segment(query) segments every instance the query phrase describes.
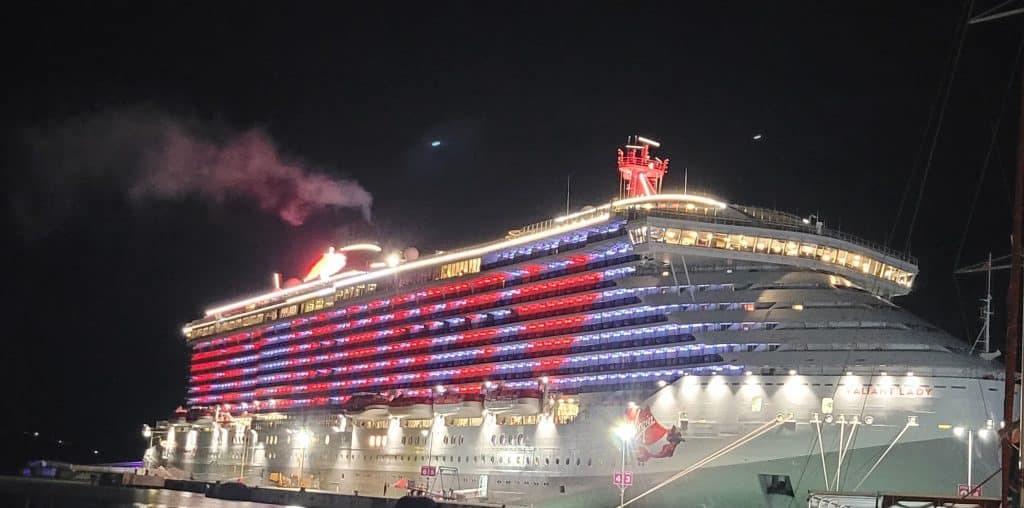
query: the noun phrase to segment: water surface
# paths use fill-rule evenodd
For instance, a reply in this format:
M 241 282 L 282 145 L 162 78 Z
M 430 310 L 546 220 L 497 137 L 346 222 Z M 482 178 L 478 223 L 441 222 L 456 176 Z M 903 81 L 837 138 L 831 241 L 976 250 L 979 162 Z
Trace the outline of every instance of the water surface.
M 230 501 L 208 498 L 201 494 L 160 489 L 148 489 L 100 486 L 92 486 L 76 482 L 0 476 L 0 506 L 14 508 L 171 508 L 179 507 L 188 508 L 281 508 L 280 505 L 246 502 Z

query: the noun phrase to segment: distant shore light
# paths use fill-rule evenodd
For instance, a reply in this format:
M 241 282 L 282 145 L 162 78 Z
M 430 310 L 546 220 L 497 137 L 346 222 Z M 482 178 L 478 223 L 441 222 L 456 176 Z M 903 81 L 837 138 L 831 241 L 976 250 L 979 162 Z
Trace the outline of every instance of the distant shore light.
M 435 140 L 431 142 L 431 146 L 434 147 L 438 147 L 441 145 L 441 141 L 437 140 Z

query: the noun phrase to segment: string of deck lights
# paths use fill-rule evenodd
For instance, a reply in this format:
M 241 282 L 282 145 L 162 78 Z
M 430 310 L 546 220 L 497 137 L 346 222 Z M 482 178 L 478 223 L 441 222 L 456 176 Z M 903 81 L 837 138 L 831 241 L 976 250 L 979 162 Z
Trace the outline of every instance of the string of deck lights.
M 314 317 L 299 318 L 256 330 L 213 339 L 195 341 L 192 346 L 194 350 L 239 342 L 258 337 L 262 334 L 289 328 L 298 328 L 311 323 L 321 323 L 344 317 L 354 318 L 364 313 L 388 309 L 396 310 L 395 314 L 411 313 L 436 312 L 446 309 L 448 305 L 457 305 L 461 300 L 440 303 L 440 308 L 428 305 L 417 309 L 397 310 L 409 304 L 427 303 L 435 300 L 460 296 L 459 291 L 476 291 L 507 287 L 521 282 L 527 277 L 542 278 L 570 267 L 578 267 L 584 270 L 592 264 L 598 262 L 616 264 L 629 261 L 627 254 L 633 249 L 630 243 L 618 243 L 602 252 L 574 255 L 562 260 L 558 260 L 539 265 L 526 265 L 518 268 L 476 278 L 462 283 L 431 288 L 366 303 L 320 313 Z M 516 288 L 521 292 L 535 292 L 542 288 L 552 288 L 548 282 Z M 504 292 L 497 291 L 492 293 L 475 294 L 474 298 L 497 295 Z

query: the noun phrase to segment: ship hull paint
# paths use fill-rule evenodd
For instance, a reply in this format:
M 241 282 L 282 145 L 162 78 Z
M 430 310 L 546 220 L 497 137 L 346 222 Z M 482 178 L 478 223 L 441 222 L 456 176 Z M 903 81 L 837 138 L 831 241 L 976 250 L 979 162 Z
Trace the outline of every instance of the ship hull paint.
M 683 440 L 668 457 L 638 461 L 640 442 L 627 447 L 627 469 L 636 473 L 632 496 L 741 439 L 746 434 L 782 414 L 790 420 L 654 493 L 639 506 L 663 506 L 667 503 L 692 506 L 787 506 L 793 498 L 767 493 L 760 474 L 785 477 L 797 498 L 825 487 L 817 435 L 819 430 L 832 488 L 841 441 L 848 444 L 839 488 L 852 490 L 897 436 L 901 438 L 859 490 L 874 491 L 894 490 L 938 494 L 954 493 L 958 483 L 966 483 L 967 440 L 952 433 L 953 425 L 982 430 L 974 436 L 974 479 L 977 484 L 997 469 L 998 450 L 988 420 L 998 426 L 999 380 L 961 378 L 893 378 L 891 382 L 830 376 L 690 376 L 679 379 L 645 398 L 634 392 L 611 392 L 580 395 L 582 414 L 572 423 L 559 426 L 544 418 L 535 425 L 496 425 L 499 415 L 486 415 L 482 426 L 449 427 L 438 417 L 430 430 L 401 427 L 398 419 L 392 419 L 387 429 L 352 428 L 332 436 L 324 445 L 325 429 L 313 429 L 320 441 L 304 454 L 279 437 L 277 446 L 258 446 L 247 453 L 247 482 L 264 483 L 272 471 L 295 476 L 301 457 L 305 475 L 316 475 L 325 489 L 396 497 L 404 492 L 384 487 L 402 479 L 421 482 L 420 465 L 453 467 L 458 472 L 445 478 L 444 489 L 474 489 L 485 475 L 489 500 L 510 505 L 611 506 L 617 503 L 617 490 L 611 486 L 612 473 L 620 469 L 621 452 L 609 429 L 622 421 L 629 402 L 649 410 L 660 426 L 679 426 Z M 210 442 L 223 430 L 201 431 L 191 455 L 181 453 L 182 435 L 168 463 L 194 473 L 197 479 L 219 479 L 239 476 L 239 446 Z M 285 436 L 286 424 L 262 435 Z M 371 438 L 389 437 L 383 446 L 371 447 Z M 665 444 L 663 439 L 645 446 L 653 452 Z M 986 484 L 986 491 L 999 488 L 997 478 Z M 431 488 L 441 488 L 435 477 Z

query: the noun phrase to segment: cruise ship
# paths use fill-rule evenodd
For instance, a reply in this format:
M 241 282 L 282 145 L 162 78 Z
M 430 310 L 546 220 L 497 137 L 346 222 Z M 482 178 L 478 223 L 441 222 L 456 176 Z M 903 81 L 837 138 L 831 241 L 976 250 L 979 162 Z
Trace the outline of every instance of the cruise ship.
M 414 249 L 388 253 L 374 243 L 343 246 L 326 252 L 303 279 L 276 280 L 266 292 L 214 307 L 182 329 L 191 353 L 187 398 L 170 419 L 149 427 L 148 465 L 180 468 L 192 477 L 390 497 L 412 493 L 517 506 L 798 506 L 810 491 L 901 491 L 954 496 L 962 484 L 977 484 L 997 470 L 1003 394 L 1002 366 L 969 353 L 967 344 L 897 306 L 897 298 L 911 292 L 918 270 L 914 257 L 828 228 L 818 218 L 730 203 L 717 197 L 661 189 L 669 161 L 652 156 L 658 142 L 635 136 L 618 152 L 619 196 L 605 203 L 509 231 L 492 242 L 422 256 Z M 983 486 L 984 494 L 999 492 L 997 477 Z

